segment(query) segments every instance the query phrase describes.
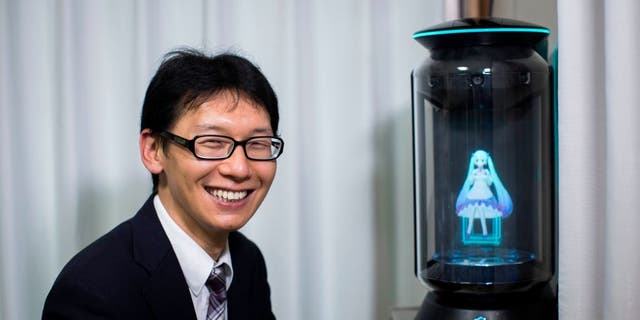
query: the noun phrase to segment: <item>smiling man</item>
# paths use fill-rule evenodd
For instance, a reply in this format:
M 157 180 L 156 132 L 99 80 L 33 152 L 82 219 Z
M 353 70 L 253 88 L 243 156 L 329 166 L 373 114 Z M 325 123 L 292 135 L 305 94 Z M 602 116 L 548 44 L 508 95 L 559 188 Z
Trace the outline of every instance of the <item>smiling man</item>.
M 231 54 L 208 56 L 193 49 L 169 53 L 151 81 L 146 93 L 142 111 L 139 146 L 142 163 L 152 175 L 153 193 L 134 217 L 124 222 L 80 252 L 66 265 L 53 285 L 44 306 L 43 319 L 274 319 L 264 258 L 256 245 L 237 231 L 249 221 L 266 196 L 276 173 L 276 159 L 282 154 L 284 142 L 277 134 L 279 115 L 276 95 L 267 80 L 257 67 L 245 59 Z

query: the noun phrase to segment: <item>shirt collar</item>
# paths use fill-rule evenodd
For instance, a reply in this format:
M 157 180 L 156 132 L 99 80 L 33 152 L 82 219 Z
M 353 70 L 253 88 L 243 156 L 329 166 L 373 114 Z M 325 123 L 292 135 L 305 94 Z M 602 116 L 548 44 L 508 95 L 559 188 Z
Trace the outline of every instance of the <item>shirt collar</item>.
M 164 230 L 167 235 L 175 253 L 185 277 L 187 283 L 191 291 L 195 296 L 199 295 L 214 267 L 223 265 L 225 269 L 225 278 L 227 290 L 229 288 L 233 275 L 233 271 L 229 249 L 229 244 L 227 239 L 226 247 L 217 261 L 213 260 L 200 246 L 179 227 L 167 212 L 158 195 L 155 194 L 153 201 L 158 217 Z

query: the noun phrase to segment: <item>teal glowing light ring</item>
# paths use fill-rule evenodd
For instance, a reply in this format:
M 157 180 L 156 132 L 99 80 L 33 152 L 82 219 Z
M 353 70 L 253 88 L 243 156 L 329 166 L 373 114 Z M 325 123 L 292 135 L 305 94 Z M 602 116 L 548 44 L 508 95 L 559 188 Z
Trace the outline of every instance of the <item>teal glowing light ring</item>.
M 443 35 L 454 34 L 477 33 L 500 32 L 524 32 L 537 33 L 550 34 L 550 31 L 548 29 L 538 28 L 473 28 L 469 29 L 456 29 L 440 30 L 421 32 L 416 33 L 412 36 L 415 39 L 423 37 Z

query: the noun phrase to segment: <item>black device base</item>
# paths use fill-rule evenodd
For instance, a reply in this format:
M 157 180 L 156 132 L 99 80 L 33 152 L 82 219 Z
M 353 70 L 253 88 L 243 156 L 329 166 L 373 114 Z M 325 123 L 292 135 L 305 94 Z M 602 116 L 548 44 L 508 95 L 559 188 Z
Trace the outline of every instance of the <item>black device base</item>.
M 427 294 L 415 319 L 420 320 L 509 320 L 513 319 L 522 320 L 558 320 L 557 298 L 550 286 L 543 289 L 533 293 L 476 295 L 471 295 L 432 291 Z

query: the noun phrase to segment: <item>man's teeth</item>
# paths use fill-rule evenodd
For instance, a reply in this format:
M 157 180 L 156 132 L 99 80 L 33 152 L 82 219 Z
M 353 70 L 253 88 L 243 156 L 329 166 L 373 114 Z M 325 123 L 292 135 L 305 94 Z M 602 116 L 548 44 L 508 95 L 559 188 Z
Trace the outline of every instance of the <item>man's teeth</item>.
M 235 191 L 218 190 L 209 191 L 210 193 L 211 194 L 223 200 L 228 201 L 237 201 L 243 199 L 247 196 L 248 192 L 247 191 L 233 192 Z

